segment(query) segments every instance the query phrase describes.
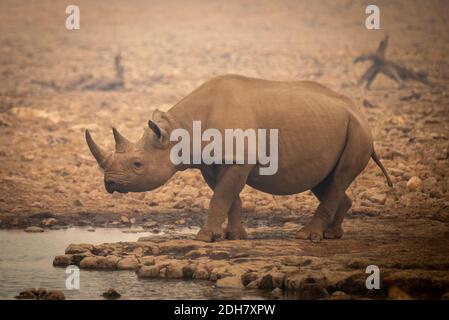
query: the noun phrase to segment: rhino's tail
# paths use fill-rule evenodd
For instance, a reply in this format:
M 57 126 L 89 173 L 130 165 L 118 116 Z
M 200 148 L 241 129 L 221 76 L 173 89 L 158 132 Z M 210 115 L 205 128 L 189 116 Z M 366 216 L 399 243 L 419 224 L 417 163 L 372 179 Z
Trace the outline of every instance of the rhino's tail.
M 388 186 L 392 187 L 393 185 L 393 184 L 390 177 L 388 173 L 383 165 L 374 150 L 371 156 L 371 157 L 378 166 L 379 166 L 386 178 Z

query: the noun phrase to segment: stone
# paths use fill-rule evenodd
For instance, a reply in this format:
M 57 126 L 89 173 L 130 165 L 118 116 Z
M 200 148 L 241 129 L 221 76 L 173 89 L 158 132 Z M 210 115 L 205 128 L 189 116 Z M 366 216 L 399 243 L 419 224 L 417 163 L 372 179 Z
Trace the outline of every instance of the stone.
M 117 265 L 120 259 L 119 257 L 113 256 L 105 256 L 107 257 L 99 256 L 94 256 L 90 257 L 86 257 L 80 261 L 80 268 L 83 269 L 94 269 L 113 270 L 117 269 Z
M 120 270 L 137 270 L 138 268 L 139 263 L 137 259 L 134 257 L 128 257 L 121 259 L 117 264 L 117 269 Z
M 270 293 L 273 298 L 281 298 L 283 297 L 283 293 L 282 289 L 278 288 L 276 288 L 272 290 L 271 293 Z
M 313 262 L 309 259 L 308 259 L 300 257 L 296 257 L 292 256 L 294 257 L 287 257 L 282 260 L 282 264 L 286 265 L 287 266 L 307 266 L 311 264 Z
M 137 276 L 141 278 L 159 278 L 160 266 L 156 266 L 154 265 L 152 266 L 141 266 L 137 271 Z
M 193 279 L 200 280 L 209 280 L 210 275 L 210 271 L 204 266 L 203 267 L 202 265 L 197 267 L 194 274 L 193 275 Z
M 251 282 L 247 285 L 246 286 L 247 289 L 258 289 L 261 281 L 261 278 L 259 278 Z
M 229 252 L 223 251 L 212 251 L 209 255 L 209 257 L 213 260 L 222 260 L 226 259 L 226 260 L 230 258 Z
M 196 259 L 201 257 L 209 255 L 205 249 L 198 249 L 196 250 L 192 250 L 186 253 L 185 256 L 188 259 Z
M 19 295 L 15 296 L 15 299 L 36 299 L 37 297 L 35 293 L 35 289 L 27 289 L 25 290 L 20 292 Z
M 16 299 L 26 299 L 31 300 L 29 299 L 38 300 L 65 300 L 65 296 L 63 292 L 59 290 L 51 290 L 47 291 L 46 289 L 41 288 L 37 289 L 31 288 L 32 289 L 27 289 L 21 292 L 20 292 L 18 296 L 15 296 Z
M 129 221 L 128 217 L 124 216 L 122 216 L 121 215 L 120 220 L 123 224 L 130 224 L 130 219 Z
M 179 225 L 183 225 L 187 222 L 186 221 L 185 219 L 180 219 L 174 222 L 176 223 L 174 224 Z
M 420 191 L 422 187 L 422 181 L 419 177 L 415 176 L 412 176 L 407 182 L 406 186 L 408 190 L 413 191 Z
M 243 289 L 244 287 L 241 280 L 241 276 L 229 276 L 231 277 L 227 277 L 220 279 L 217 280 L 216 285 L 219 288 L 232 288 Z
M 242 283 L 245 287 L 246 286 L 250 283 L 256 280 L 259 276 L 257 272 L 250 271 L 245 273 L 241 276 Z
M 402 289 L 397 286 L 392 285 L 394 286 L 389 287 L 388 292 L 388 298 L 396 300 L 412 300 L 413 298 L 407 293 Z
M 72 264 L 72 255 L 58 255 L 60 256 L 56 256 L 53 261 L 53 266 L 56 266 L 65 267 Z
M 102 296 L 106 299 L 111 299 L 111 300 L 115 299 L 119 299 L 121 296 L 115 289 L 111 288 L 110 287 L 107 291 L 102 294 Z
M 146 222 L 144 225 L 143 223 L 143 228 L 148 229 L 150 229 L 156 227 L 158 225 L 157 222 L 153 221 L 150 221 Z
M 57 223 L 57 219 L 53 218 L 46 218 L 48 219 L 43 219 L 41 223 L 41 225 L 45 227 L 49 227 L 56 224 Z
M 150 256 L 145 256 L 141 258 L 140 259 L 140 263 L 144 266 L 148 266 L 155 265 L 155 258 Z
M 366 197 L 369 201 L 375 204 L 377 204 L 384 205 L 386 201 L 386 194 L 367 194 Z
M 65 300 L 65 296 L 63 292 L 60 290 L 51 290 L 47 292 L 43 299 L 46 300 Z
M 68 254 L 75 254 L 84 253 L 88 251 L 90 251 L 89 252 L 93 250 L 94 246 L 90 244 L 71 244 L 66 248 L 65 253 Z
M 166 267 L 165 277 L 168 278 L 178 279 L 183 278 L 183 269 L 184 265 L 180 262 L 175 262 L 168 264 Z
M 40 227 L 34 226 L 30 226 L 32 227 L 28 227 L 23 231 L 30 233 L 37 233 L 44 232 L 44 229 Z

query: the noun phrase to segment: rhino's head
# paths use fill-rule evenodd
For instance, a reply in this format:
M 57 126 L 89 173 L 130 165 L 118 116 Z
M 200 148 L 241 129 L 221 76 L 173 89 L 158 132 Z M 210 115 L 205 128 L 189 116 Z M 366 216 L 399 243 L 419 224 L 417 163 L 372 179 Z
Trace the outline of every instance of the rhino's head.
M 115 142 L 115 152 L 109 153 L 107 152 L 94 142 L 88 130 L 86 130 L 86 140 L 90 150 L 100 166 L 104 171 L 104 182 L 106 190 L 110 193 L 116 191 L 125 193 L 128 192 L 140 192 L 152 190 L 162 185 L 177 171 L 170 158 L 168 127 L 169 123 L 164 120 L 164 113 L 157 111 L 153 119 L 158 118 L 158 121 L 152 120 L 149 121 L 149 128 L 146 128 L 142 137 L 136 143 L 132 143 L 123 136 L 114 128 L 112 129 Z

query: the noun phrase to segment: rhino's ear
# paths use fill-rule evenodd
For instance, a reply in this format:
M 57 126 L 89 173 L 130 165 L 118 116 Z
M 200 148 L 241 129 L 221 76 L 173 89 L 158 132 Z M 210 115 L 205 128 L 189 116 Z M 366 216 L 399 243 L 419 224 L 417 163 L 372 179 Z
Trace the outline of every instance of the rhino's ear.
M 153 120 L 149 120 L 148 123 L 149 128 L 154 132 L 156 141 L 157 142 L 156 146 L 163 148 L 167 147 L 169 144 L 169 138 L 168 129 L 169 123 L 167 122 L 167 118 L 165 113 L 161 111 L 157 110 L 153 113 Z

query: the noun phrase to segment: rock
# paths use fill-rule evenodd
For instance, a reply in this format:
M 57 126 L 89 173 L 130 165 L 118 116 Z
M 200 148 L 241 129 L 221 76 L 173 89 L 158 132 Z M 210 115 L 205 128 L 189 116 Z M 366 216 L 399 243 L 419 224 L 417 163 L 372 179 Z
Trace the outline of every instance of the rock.
M 139 263 L 137 259 L 133 257 L 128 257 L 121 259 L 117 264 L 117 269 L 120 270 L 137 270 L 138 268 Z
M 221 260 L 226 259 L 226 260 L 230 258 L 229 252 L 223 251 L 212 251 L 209 255 L 209 257 L 213 260 Z
M 23 231 L 30 233 L 37 233 L 44 232 L 44 229 L 40 227 L 34 226 L 30 226 L 32 227 L 28 227 Z
M 268 290 L 272 290 L 274 288 L 283 288 L 284 285 L 285 273 L 275 272 L 274 273 L 270 273 L 266 274 L 260 279 L 259 288 L 260 289 Z
M 150 229 L 156 227 L 158 225 L 157 222 L 153 221 L 148 221 L 150 222 L 146 222 L 143 226 L 143 228 L 148 229 Z
M 251 282 L 247 285 L 246 286 L 247 289 L 258 289 L 261 281 L 261 278 L 259 278 Z
M 366 194 L 365 197 L 371 202 L 377 204 L 384 205 L 386 201 L 386 194 Z
M 336 291 L 332 293 L 332 296 L 336 297 L 341 296 L 346 296 L 346 293 L 342 291 Z
M 73 203 L 74 206 L 79 207 L 83 207 L 83 203 L 78 199 L 76 199 Z
M 197 267 L 194 274 L 193 275 L 193 279 L 200 280 L 209 280 L 210 275 L 210 271 L 204 266 L 203 267 L 202 265 Z
M 144 265 L 137 270 L 137 276 L 141 278 L 159 278 L 160 266 L 156 266 L 154 265 L 150 266 L 146 266 Z
M 65 296 L 63 292 L 59 290 L 52 290 L 48 291 L 45 289 L 41 288 L 37 289 L 31 288 L 32 289 L 27 289 L 21 292 L 20 292 L 18 296 L 15 296 L 16 299 L 27 299 L 46 300 L 65 300 Z
M 37 297 L 35 293 L 35 289 L 27 289 L 25 290 L 20 292 L 19 295 L 15 296 L 15 299 L 37 299 Z
M 186 221 L 185 219 L 180 219 L 174 222 L 176 223 L 174 224 L 179 225 L 183 225 L 187 222 Z
M 121 223 L 126 224 L 130 224 L 130 219 L 129 221 L 128 217 L 124 216 L 121 216 L 120 219 Z
M 156 262 L 154 258 L 154 257 L 145 256 L 145 257 L 140 258 L 139 260 L 141 265 L 146 266 L 154 266 L 154 265 Z
M 193 198 L 193 199 L 198 197 L 199 192 L 198 188 L 193 187 L 189 185 L 185 185 L 177 195 L 177 197 L 184 198 Z
M 168 264 L 165 268 L 166 268 L 165 275 L 166 278 L 171 278 L 176 279 L 183 278 L 183 272 L 184 264 L 180 262 L 176 262 Z
M 56 256 L 53 261 L 53 266 L 56 266 L 65 267 L 72 264 L 72 255 L 58 255 L 60 256 Z
M 115 289 L 111 288 L 110 287 L 107 291 L 102 294 L 102 296 L 106 299 L 119 299 L 121 296 Z
M 422 181 L 419 177 L 415 176 L 414 176 L 408 180 L 406 186 L 408 190 L 413 191 L 420 191 L 422 187 Z
M 68 254 L 77 254 L 81 253 L 90 252 L 94 249 L 94 246 L 90 244 L 71 244 L 66 248 L 65 253 Z
M 94 256 L 90 257 L 86 257 L 80 261 L 80 268 L 83 269 L 96 269 L 111 270 L 115 270 L 117 267 L 117 265 L 120 260 L 120 258 L 115 256 L 109 256 L 105 257 L 101 256 Z
M 57 223 L 57 219 L 53 218 L 48 218 L 43 220 L 42 219 L 41 225 L 45 227 L 49 227 L 56 224 Z
M 241 276 L 242 283 L 245 287 L 246 286 L 250 283 L 256 280 L 259 276 L 257 272 L 254 272 L 250 271 L 245 273 Z
M 283 297 L 283 293 L 282 289 L 278 288 L 276 288 L 271 291 L 271 296 L 274 298 L 281 298 Z
M 131 224 L 135 224 L 136 220 L 135 218 L 133 218 L 129 219 L 129 220 Z
M 192 250 L 186 253 L 185 256 L 188 259 L 196 259 L 201 257 L 209 255 L 205 249 L 199 249 L 197 250 Z
M 189 198 L 183 198 L 179 200 L 174 203 L 173 208 L 178 209 L 182 209 L 190 207 L 192 204 L 192 200 Z
M 241 276 L 229 276 L 231 277 L 227 277 L 220 279 L 217 280 L 216 285 L 219 288 L 232 288 L 243 289 L 244 287 L 241 280 Z
M 182 270 L 183 272 L 183 278 L 186 279 L 192 279 L 196 271 L 196 267 L 194 265 L 188 264 L 189 265 L 185 265 Z
M 97 230 L 93 227 L 90 227 L 86 230 L 89 232 L 94 232 Z
M 298 224 L 290 222 L 287 222 L 283 224 L 283 228 L 288 229 L 298 230 L 302 227 Z
M 351 299 L 351 296 L 347 295 L 344 291 L 336 291 L 332 293 L 330 299 L 335 300 L 347 300 Z
M 306 266 L 311 264 L 313 262 L 309 259 L 307 259 L 300 257 L 287 257 L 282 260 L 282 263 L 287 266 Z
M 43 299 L 46 300 L 65 300 L 65 296 L 63 292 L 59 290 L 52 290 L 47 292 Z
M 412 300 L 413 298 L 405 292 L 405 291 L 398 287 L 393 285 L 388 290 L 388 298 L 398 300 Z

